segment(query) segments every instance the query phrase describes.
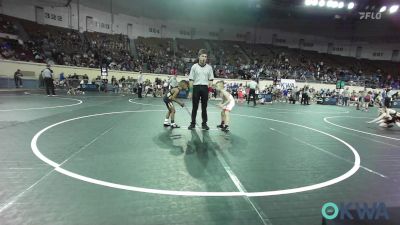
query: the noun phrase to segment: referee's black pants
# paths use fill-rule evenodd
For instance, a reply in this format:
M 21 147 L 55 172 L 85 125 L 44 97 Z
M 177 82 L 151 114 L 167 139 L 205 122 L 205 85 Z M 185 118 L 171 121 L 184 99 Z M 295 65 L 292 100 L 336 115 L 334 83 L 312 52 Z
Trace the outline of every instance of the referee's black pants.
M 309 105 L 309 98 L 308 94 L 304 93 L 303 92 L 301 100 L 301 104 L 308 105 Z
M 384 102 L 384 106 L 388 108 L 392 107 L 391 106 L 391 98 L 389 97 L 385 97 Z
M 138 98 L 142 98 L 142 92 L 143 86 L 144 85 L 140 84 L 139 83 L 137 91 L 138 94 Z
M 253 96 L 254 107 L 256 104 L 256 96 L 255 89 L 251 89 L 250 88 L 249 93 L 247 101 L 247 104 L 249 104 L 251 96 Z
M 47 95 L 50 95 L 50 93 L 53 95 L 55 95 L 54 85 L 53 80 L 53 78 L 44 78 L 46 90 Z
M 22 86 L 22 79 L 20 77 L 16 76 L 14 78 L 16 88 L 19 88 L 19 86 Z
M 206 124 L 208 119 L 207 115 L 207 111 L 208 95 L 208 86 L 206 85 L 195 85 L 194 87 L 193 85 L 192 104 L 193 104 L 192 109 L 192 118 L 191 124 L 195 125 L 196 123 L 197 110 L 198 110 L 199 103 L 201 100 L 202 116 L 202 124 Z

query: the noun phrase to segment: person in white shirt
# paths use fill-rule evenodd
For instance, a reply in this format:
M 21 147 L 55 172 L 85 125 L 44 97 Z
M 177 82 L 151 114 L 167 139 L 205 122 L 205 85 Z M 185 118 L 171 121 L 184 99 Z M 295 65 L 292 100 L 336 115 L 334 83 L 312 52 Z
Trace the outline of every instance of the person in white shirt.
M 50 64 L 47 64 L 46 68 L 42 71 L 42 76 L 44 80 L 46 88 L 46 92 L 48 96 L 52 96 L 56 96 L 54 88 L 53 73 L 53 72 L 50 68 Z M 51 95 L 50 94 L 51 92 Z
M 177 76 L 175 75 L 171 77 L 169 81 L 169 86 L 170 84 L 171 88 L 177 87 L 178 85 Z
M 191 68 L 189 76 L 190 85 L 189 86 L 189 98 L 192 98 L 192 105 L 191 123 L 188 129 L 191 130 L 195 128 L 196 123 L 196 119 L 199 103 L 201 100 L 202 116 L 202 129 L 209 130 L 209 128 L 207 125 L 207 105 L 209 97 L 208 87 L 211 86 L 214 78 L 214 75 L 212 67 L 206 63 L 207 59 L 207 52 L 205 49 L 201 49 L 198 54 L 199 62 L 193 65 Z
M 342 105 L 343 106 L 349 106 L 348 99 L 349 101 L 350 95 L 349 89 L 347 86 L 346 88 L 342 93 L 343 98 Z
M 249 94 L 247 100 L 247 104 L 249 104 L 251 96 L 253 96 L 253 102 L 255 107 L 256 105 L 256 89 L 258 89 L 258 85 L 256 81 L 254 79 L 246 86 L 248 86 L 250 90 L 249 89 Z

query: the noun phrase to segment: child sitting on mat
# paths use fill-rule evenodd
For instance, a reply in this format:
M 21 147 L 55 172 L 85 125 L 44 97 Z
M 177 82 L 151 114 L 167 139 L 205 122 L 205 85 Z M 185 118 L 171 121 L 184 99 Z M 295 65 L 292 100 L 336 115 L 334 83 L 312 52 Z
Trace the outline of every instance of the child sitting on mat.
M 221 117 L 221 124 L 217 126 L 217 128 L 221 128 L 222 131 L 228 132 L 229 130 L 230 117 L 229 113 L 233 108 L 235 104 L 235 101 L 232 95 L 224 89 L 224 82 L 219 80 L 216 84 L 216 90 L 218 90 L 219 91 L 222 98 L 222 101 L 218 106 L 222 108 Z
M 179 82 L 178 86 L 173 88 L 164 95 L 163 100 L 166 105 L 168 109 L 164 123 L 164 127 L 171 126 L 171 128 L 179 128 L 179 126 L 175 123 L 174 118 L 175 120 L 175 108 L 173 102 L 174 101 L 180 105 L 182 107 L 184 107 L 184 103 L 177 100 L 178 93 L 182 90 L 187 90 L 189 85 L 188 81 L 183 80 Z M 171 120 L 169 123 L 169 119 Z

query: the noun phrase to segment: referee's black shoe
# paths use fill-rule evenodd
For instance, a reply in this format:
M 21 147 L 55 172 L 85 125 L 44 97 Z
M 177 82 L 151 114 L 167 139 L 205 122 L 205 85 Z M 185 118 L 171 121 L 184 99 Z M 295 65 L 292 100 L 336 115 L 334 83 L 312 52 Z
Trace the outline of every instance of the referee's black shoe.
M 195 129 L 195 124 L 191 123 L 189 127 L 187 128 L 190 130 Z
M 210 129 L 206 123 L 203 123 L 202 125 L 202 129 L 205 130 L 209 130 Z

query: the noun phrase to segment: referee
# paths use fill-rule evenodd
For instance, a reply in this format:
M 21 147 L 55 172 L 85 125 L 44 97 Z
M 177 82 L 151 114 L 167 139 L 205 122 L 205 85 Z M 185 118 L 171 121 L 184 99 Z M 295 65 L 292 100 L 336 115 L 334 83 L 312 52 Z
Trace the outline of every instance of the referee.
M 212 67 L 208 64 L 206 64 L 207 58 L 207 52 L 205 49 L 201 49 L 198 54 L 199 62 L 195 64 L 191 67 L 189 78 L 189 98 L 192 98 L 192 120 L 190 126 L 187 128 L 190 130 L 194 129 L 196 124 L 196 119 L 199 103 L 201 100 L 202 116 L 202 129 L 209 130 L 209 128 L 207 125 L 207 114 L 208 92 L 208 86 L 211 86 L 214 76 Z
M 140 75 L 138 76 L 137 83 L 137 90 L 138 98 L 142 98 L 142 93 L 144 80 L 143 75 L 140 71 Z
M 56 96 L 55 93 L 53 79 L 53 72 L 50 67 L 50 64 L 47 64 L 46 68 L 43 70 L 42 71 L 42 75 L 44 79 L 46 90 L 47 96 Z
M 251 82 L 248 85 L 248 86 L 250 90 L 249 89 L 249 94 L 247 100 L 247 104 L 249 104 L 251 96 L 253 96 L 253 102 L 255 107 L 256 105 L 256 94 L 255 92 L 258 87 L 258 86 L 257 82 L 253 78 Z

